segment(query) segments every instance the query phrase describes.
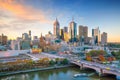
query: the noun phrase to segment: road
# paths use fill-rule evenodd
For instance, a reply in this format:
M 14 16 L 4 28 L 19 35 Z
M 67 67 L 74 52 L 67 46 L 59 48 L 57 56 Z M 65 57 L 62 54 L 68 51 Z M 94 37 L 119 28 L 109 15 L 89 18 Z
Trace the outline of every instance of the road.
M 120 75 L 120 69 L 118 68 L 107 65 L 101 64 L 96 62 L 92 62 L 84 60 L 81 60 L 80 57 L 79 57 L 75 55 L 57 55 L 68 59 L 69 61 L 78 63 L 79 64 L 84 64 L 90 66 L 96 67 L 102 69 L 103 70 L 107 70 L 113 72 L 114 72 Z

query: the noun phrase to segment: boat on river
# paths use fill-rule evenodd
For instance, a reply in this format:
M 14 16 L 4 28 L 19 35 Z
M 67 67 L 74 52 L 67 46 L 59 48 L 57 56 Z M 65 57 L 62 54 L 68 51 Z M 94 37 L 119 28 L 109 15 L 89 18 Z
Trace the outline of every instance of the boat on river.
M 85 73 L 80 73 L 82 74 L 75 74 L 74 77 L 85 77 L 89 76 Z

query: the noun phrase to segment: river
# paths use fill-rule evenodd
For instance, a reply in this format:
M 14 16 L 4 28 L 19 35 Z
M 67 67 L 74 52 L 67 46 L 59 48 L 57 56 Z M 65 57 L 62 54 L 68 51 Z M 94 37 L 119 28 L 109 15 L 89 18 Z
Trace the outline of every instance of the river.
M 0 77 L 0 80 L 116 80 L 114 76 L 100 77 L 102 78 L 98 77 L 95 73 L 93 76 L 89 77 L 75 77 L 77 78 L 73 77 L 75 75 L 73 74 L 82 73 L 88 73 L 89 74 L 94 72 L 95 71 L 87 70 L 82 70 L 82 71 L 78 68 L 80 67 L 68 67 L 66 68 L 56 69 L 41 71 L 39 71 L 26 73 L 13 75 L 8 76 Z

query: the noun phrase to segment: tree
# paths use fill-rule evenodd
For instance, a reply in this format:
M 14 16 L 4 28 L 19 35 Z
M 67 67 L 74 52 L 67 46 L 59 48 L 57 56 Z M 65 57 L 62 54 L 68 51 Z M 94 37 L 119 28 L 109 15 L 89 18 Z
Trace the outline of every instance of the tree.
M 99 55 L 99 60 L 102 61 L 106 61 L 105 57 L 103 55 Z
M 49 64 L 49 58 L 45 57 L 47 58 L 42 58 L 41 60 L 42 64 L 47 65 Z
M 111 53 L 116 59 L 120 59 L 120 51 L 118 52 L 111 52 Z
M 112 57 L 108 57 L 108 61 L 113 61 Z
M 105 51 L 101 50 L 93 50 L 88 53 L 86 54 L 89 55 L 92 57 L 93 57 L 101 55 L 105 55 L 107 53 Z
M 61 63 L 65 65 L 66 64 L 68 64 L 68 60 L 66 58 L 62 60 Z
M 49 63 L 50 65 L 54 65 L 55 63 L 55 61 L 54 60 L 50 60 Z
M 60 59 L 58 58 L 55 59 L 55 60 L 57 64 L 59 63 Z
M 92 57 L 90 55 L 86 55 L 86 60 L 88 61 L 92 61 Z

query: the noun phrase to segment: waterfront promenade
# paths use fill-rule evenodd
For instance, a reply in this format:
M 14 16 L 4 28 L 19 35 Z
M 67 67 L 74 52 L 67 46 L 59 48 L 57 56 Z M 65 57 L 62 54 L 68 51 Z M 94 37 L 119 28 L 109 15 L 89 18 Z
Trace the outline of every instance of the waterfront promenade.
M 56 69 L 68 67 L 72 66 L 74 65 L 66 65 L 58 66 L 54 65 L 56 66 L 51 66 L 43 68 L 35 68 L 27 70 L 18 71 L 10 72 L 4 72 L 0 73 L 0 77 L 5 76 L 17 74 L 25 73 L 37 71 L 48 70 L 52 69 Z
M 66 58 L 73 64 L 80 66 L 80 69 L 87 68 L 93 69 L 97 72 L 99 76 L 101 76 L 105 74 L 110 74 L 118 76 L 116 77 L 120 76 L 120 69 L 112 67 L 106 65 L 93 62 L 86 61 L 84 60 L 80 60 L 75 58 L 74 60 L 74 58 L 72 59 L 68 57 L 65 57 L 57 55 L 50 54 L 46 53 L 42 53 L 43 54 L 28 54 L 30 57 L 35 58 L 40 58 L 41 57 L 41 58 L 45 57 L 58 58 Z M 67 65 L 63 66 L 55 66 L 43 68 L 36 68 L 28 70 L 23 71 L 19 71 L 4 73 L 5 72 L 1 73 L 0 72 L 0 76 L 10 75 L 15 74 L 21 73 L 25 73 L 34 71 L 45 70 L 59 68 L 72 66 L 70 65 Z M 38 56 L 39 55 L 43 55 L 44 54 L 44 56 Z
M 73 64 L 80 66 L 81 70 L 83 68 L 87 68 L 94 69 L 97 73 L 98 71 L 99 76 L 101 76 L 105 74 L 110 74 L 118 76 L 120 76 L 120 69 L 118 68 L 113 67 L 106 65 L 94 62 L 84 61 L 86 60 L 81 60 L 74 58 L 76 59 L 72 58 L 73 59 L 69 58 L 68 57 L 68 56 L 62 58 L 66 58 Z M 43 53 L 47 55 L 51 55 L 52 57 L 52 54 Z M 56 55 L 56 56 L 61 57 L 63 56 Z
M 69 56 L 64 57 L 57 55 L 56 56 L 64 58 L 66 58 L 73 64 L 80 66 L 81 70 L 83 68 L 87 68 L 94 69 L 97 73 L 98 71 L 99 76 L 101 76 L 105 74 L 110 74 L 118 76 L 120 76 L 120 69 L 118 68 L 113 67 L 106 65 L 94 62 L 84 61 L 86 60 L 81 60 L 74 58 L 76 59 L 72 58 L 72 59 L 68 57 Z M 52 56 L 52 54 L 45 53 L 43 54 L 50 55 Z M 53 54 L 53 56 L 54 56 L 54 55 Z
M 45 67 L 41 67 L 28 69 L 23 70 L 19 71 L 21 70 L 16 71 L 6 72 L 0 72 L 0 76 L 12 75 L 15 74 L 24 73 L 36 71 L 43 70 L 47 70 L 51 69 L 60 68 L 72 66 L 74 66 L 69 64 L 63 65 L 59 65 L 55 64 L 57 65 L 53 65 Z M 34 61 L 37 61 L 44 58 L 54 59 L 59 58 L 64 58 L 59 56 L 58 56 L 45 53 L 42 53 L 38 54 L 25 54 L 25 55 Z

